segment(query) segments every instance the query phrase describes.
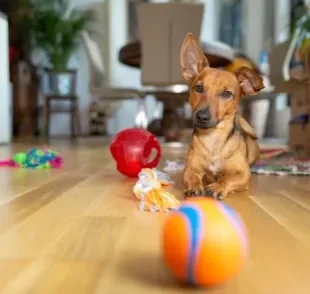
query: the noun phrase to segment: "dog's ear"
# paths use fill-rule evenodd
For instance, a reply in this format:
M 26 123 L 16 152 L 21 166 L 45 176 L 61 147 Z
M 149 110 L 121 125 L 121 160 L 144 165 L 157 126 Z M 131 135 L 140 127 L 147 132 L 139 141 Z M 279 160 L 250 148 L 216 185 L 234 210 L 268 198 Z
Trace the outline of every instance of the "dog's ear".
M 199 44 L 193 34 L 188 33 L 185 38 L 181 47 L 180 57 L 183 76 L 188 81 L 192 81 L 195 77 L 204 67 L 209 66 L 209 63 L 202 50 Z
M 240 68 L 235 72 L 239 83 L 241 87 L 243 93 L 241 94 L 246 95 L 252 95 L 257 93 L 265 87 L 263 83 L 263 78 L 258 74 L 249 68 L 245 66 L 244 66 Z

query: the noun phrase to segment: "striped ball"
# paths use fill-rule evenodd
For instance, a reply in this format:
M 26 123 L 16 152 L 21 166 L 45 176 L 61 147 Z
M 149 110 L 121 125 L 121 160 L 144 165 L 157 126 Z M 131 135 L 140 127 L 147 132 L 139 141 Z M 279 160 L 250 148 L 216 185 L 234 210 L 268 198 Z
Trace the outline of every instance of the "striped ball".
M 182 281 L 198 287 L 213 286 L 225 282 L 229 280 L 239 273 L 246 259 L 248 252 L 248 242 L 246 230 L 242 220 L 238 214 L 230 207 L 222 202 L 217 201 L 210 198 L 197 197 L 184 201 L 180 208 L 176 211 L 169 214 L 165 223 L 163 231 L 163 256 L 166 263 L 176 277 Z

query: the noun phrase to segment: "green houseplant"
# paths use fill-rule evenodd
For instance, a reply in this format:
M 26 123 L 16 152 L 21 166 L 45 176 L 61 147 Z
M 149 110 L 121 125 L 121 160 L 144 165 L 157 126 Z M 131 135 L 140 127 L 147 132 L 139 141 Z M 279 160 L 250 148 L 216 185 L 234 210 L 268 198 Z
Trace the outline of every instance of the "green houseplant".
M 308 74 L 310 70 L 310 7 L 307 5 L 298 5 L 293 12 L 293 18 L 291 22 L 291 28 L 290 43 L 287 54 L 287 59 L 289 70 L 286 74 L 287 75 L 286 79 L 291 78 L 301 80 L 308 76 L 310 82 L 310 75 Z
M 90 22 L 94 19 L 90 10 L 80 10 L 71 7 L 69 0 L 19 0 L 20 21 L 24 28 L 27 39 L 25 46 L 33 52 L 41 51 L 45 57 L 45 62 L 44 67 L 49 68 L 50 80 L 50 86 L 55 93 L 60 91 L 59 85 L 64 83 L 64 79 L 68 79 L 65 84 L 68 84 L 69 73 L 73 73 L 68 68 L 70 59 L 80 46 L 81 40 L 81 31 L 89 29 Z M 63 89 L 61 94 L 70 94 L 63 91 L 70 91 L 67 85 L 67 89 Z

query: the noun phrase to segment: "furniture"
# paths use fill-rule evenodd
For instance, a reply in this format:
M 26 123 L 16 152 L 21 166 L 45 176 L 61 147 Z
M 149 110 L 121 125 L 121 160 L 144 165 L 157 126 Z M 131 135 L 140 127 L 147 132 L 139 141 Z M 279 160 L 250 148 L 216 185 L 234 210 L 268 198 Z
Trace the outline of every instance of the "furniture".
M 49 139 L 49 135 L 51 116 L 54 113 L 66 113 L 70 115 L 71 123 L 70 121 L 71 129 L 71 138 L 74 139 L 81 134 L 80 117 L 79 112 L 78 101 L 78 97 L 75 92 L 76 86 L 77 74 L 76 70 L 68 70 L 68 72 L 72 77 L 72 86 L 73 90 L 72 94 L 65 95 L 49 93 L 45 95 L 44 108 L 45 137 Z M 62 106 L 58 105 L 57 107 L 53 107 L 52 103 L 59 104 L 64 104 L 64 102 L 69 103 L 69 107 Z M 57 75 L 57 73 L 46 69 L 46 73 L 50 78 L 53 74 Z
M 94 136 L 104 136 L 108 134 L 107 127 L 107 118 L 106 111 L 104 107 L 104 106 L 99 104 L 94 101 L 95 102 L 92 102 L 89 108 L 89 135 Z
M 0 116 L 0 126 L 1 124 L 0 133 L 0 143 L 6 143 L 10 142 L 11 136 L 11 98 L 9 78 L 9 71 L 8 48 L 8 22 L 6 16 L 0 12 L 0 62 L 1 66 L 0 85 L 0 95 L 1 99 Z
M 213 41 L 211 42 L 201 42 L 201 46 L 205 55 L 208 59 L 211 67 L 223 67 L 229 64 L 232 60 L 234 56 L 234 53 L 231 47 L 221 42 Z M 142 53 L 141 44 L 141 40 L 136 40 L 138 41 L 131 42 L 125 45 L 120 49 L 119 54 L 119 60 L 121 63 L 131 67 L 137 68 L 141 68 L 141 61 Z
M 15 1 L 1 0 L 0 8 L 7 15 L 9 24 L 9 32 L 8 36 L 9 46 L 9 54 L 5 55 L 9 57 L 10 77 L 10 81 L 12 84 L 12 103 L 10 112 L 12 112 L 12 133 L 14 137 L 30 137 L 39 135 L 38 120 L 39 116 L 38 95 L 40 84 L 39 78 L 37 72 L 37 67 L 32 64 L 30 58 L 29 46 L 26 45 L 28 41 L 27 34 L 27 29 L 19 21 L 20 8 L 18 9 L 20 1 Z M 2 33 L 1 38 L 5 36 Z M 26 0 L 21 2 L 28 2 Z
M 287 76 L 289 73 L 289 64 L 291 56 L 288 56 L 288 53 L 290 45 L 290 41 L 289 40 L 287 41 L 279 44 L 273 47 L 269 55 L 270 73 L 269 78 L 270 76 L 270 81 L 272 85 L 275 85 L 275 92 L 280 93 L 287 92 L 288 88 L 286 87 L 287 85 L 287 81 L 289 80 Z
M 11 1 L 9 0 L 1 0 L 0 3 L 0 13 L 3 14 L 8 15 L 11 10 Z M 2 14 L 1 19 L 3 16 Z
M 13 126 L 13 137 L 26 137 L 35 136 L 39 135 L 38 122 L 39 113 L 38 100 L 38 94 L 40 81 L 37 72 L 37 68 L 33 66 L 27 62 L 20 60 L 11 65 L 10 79 L 12 84 L 13 96 L 13 106 L 12 104 L 13 120 L 12 124 Z
M 278 62 L 278 66 L 282 69 L 278 79 L 280 83 L 276 87 L 277 92 L 285 92 L 289 94 L 290 118 L 286 125 L 288 128 L 288 138 L 290 149 L 302 157 L 309 157 L 310 153 L 310 139 L 309 134 L 310 124 L 309 120 L 310 112 L 310 94 L 309 87 L 310 65 L 310 51 L 308 47 L 303 59 L 303 62 L 294 58 L 296 47 L 299 37 L 298 30 L 290 40 L 279 45 L 273 50 L 273 55 Z M 304 116 L 305 119 L 296 119 Z M 279 56 L 283 57 L 280 60 Z
M 181 137 L 181 131 L 184 125 L 184 120 L 183 113 L 184 104 L 188 99 L 188 87 L 181 73 L 180 60 L 180 49 L 186 33 L 192 32 L 198 39 L 200 35 L 204 4 L 174 3 L 139 3 L 136 7 L 137 11 L 138 27 L 141 40 L 127 45 L 120 50 L 119 56 L 119 60 L 125 64 L 135 67 L 141 67 L 141 80 L 144 95 L 153 95 L 164 104 L 163 116 L 160 122 L 158 120 L 151 122 L 148 129 L 157 135 L 163 135 L 166 141 L 179 141 Z M 233 52 L 231 48 L 223 45 L 217 46 L 213 44 L 208 46 L 210 53 L 208 57 L 213 65 L 222 66 L 226 65 L 233 59 Z M 216 48 L 222 49 L 223 53 L 220 58 L 216 58 Z
M 109 87 L 104 84 L 104 65 L 103 60 L 98 44 L 92 39 L 90 35 L 87 31 L 83 31 L 82 34 L 83 41 L 86 52 L 88 58 L 88 62 L 90 71 L 90 76 L 89 89 L 92 96 L 95 102 L 101 104 L 105 108 L 106 116 L 109 117 L 114 113 L 117 108 L 119 108 L 122 100 L 131 99 L 137 99 L 140 105 L 144 103 L 141 99 L 141 93 L 137 89 L 129 88 L 125 88 Z M 136 125 L 138 127 L 144 127 L 143 122 Z M 137 111 L 138 116 L 139 111 Z
M 137 12 L 138 28 L 141 41 L 141 48 L 142 52 L 141 59 L 141 81 L 143 86 L 163 87 L 181 84 L 186 84 L 182 75 L 180 63 L 180 49 L 185 36 L 188 32 L 192 32 L 199 40 L 204 9 L 204 4 L 170 3 L 140 3 L 136 5 Z

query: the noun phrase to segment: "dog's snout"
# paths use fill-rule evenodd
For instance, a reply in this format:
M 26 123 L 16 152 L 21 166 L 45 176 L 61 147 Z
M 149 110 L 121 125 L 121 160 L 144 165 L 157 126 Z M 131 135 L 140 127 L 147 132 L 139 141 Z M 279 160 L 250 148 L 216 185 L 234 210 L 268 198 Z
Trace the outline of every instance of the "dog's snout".
M 209 121 L 211 117 L 209 110 L 205 109 L 207 110 L 199 110 L 196 114 L 196 119 L 200 122 L 205 123 Z

